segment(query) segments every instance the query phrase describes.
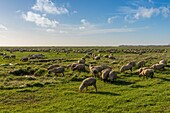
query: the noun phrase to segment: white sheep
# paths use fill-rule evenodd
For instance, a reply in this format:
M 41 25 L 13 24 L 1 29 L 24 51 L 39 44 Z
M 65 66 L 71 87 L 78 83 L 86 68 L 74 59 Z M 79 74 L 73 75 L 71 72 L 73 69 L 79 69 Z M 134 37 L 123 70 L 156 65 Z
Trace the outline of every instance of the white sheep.
M 108 80 L 109 74 L 111 70 L 110 68 L 108 69 L 106 69 L 102 70 L 102 72 L 101 79 L 105 82 Z
M 71 70 L 75 71 L 76 70 L 81 71 L 85 71 L 85 65 L 83 64 L 78 64 Z
M 85 64 L 85 60 L 86 62 L 85 58 L 81 58 L 83 59 L 78 60 L 78 64 Z
M 159 70 L 164 69 L 164 67 L 167 65 L 163 64 L 155 64 L 150 67 L 155 70 Z
M 160 63 L 158 64 L 163 64 L 167 65 L 167 64 L 166 60 L 162 60 L 158 62 Z
M 61 67 L 57 67 L 49 70 L 48 73 L 51 74 L 51 72 L 55 73 L 56 76 L 58 73 L 62 73 L 63 77 L 64 75 L 65 67 L 63 66 Z
M 139 75 L 139 77 L 143 76 L 144 77 L 149 78 L 147 77 L 153 78 L 154 74 L 154 70 L 152 69 L 144 69 Z
M 110 70 L 109 77 L 109 78 L 111 82 L 115 79 L 117 78 L 117 74 L 113 69 L 111 72 Z
M 137 70 L 137 74 L 140 74 L 143 70 L 148 69 L 152 69 L 149 67 L 143 67 Z
M 92 86 L 93 85 L 97 93 L 96 79 L 92 77 L 88 78 L 85 78 L 87 79 L 83 80 L 79 88 L 80 92 L 82 92 L 82 91 L 86 86 L 86 92 L 88 90 L 88 86 Z
M 132 68 L 133 66 L 129 64 L 130 65 L 125 65 L 120 68 L 120 72 L 125 72 L 123 71 L 130 70 L 132 73 Z

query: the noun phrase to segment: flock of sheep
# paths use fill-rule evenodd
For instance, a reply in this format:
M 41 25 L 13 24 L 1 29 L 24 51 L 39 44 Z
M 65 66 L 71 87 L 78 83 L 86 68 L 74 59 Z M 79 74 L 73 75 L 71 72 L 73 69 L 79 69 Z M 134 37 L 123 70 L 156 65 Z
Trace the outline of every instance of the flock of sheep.
M 95 49 L 86 49 L 88 50 L 79 49 L 75 50 L 71 49 L 57 49 L 55 50 L 57 53 L 62 52 L 68 53 L 72 51 L 72 52 L 79 53 L 89 53 L 82 58 L 76 62 L 74 63 L 72 63 L 66 66 L 60 66 L 59 64 L 55 64 L 51 65 L 47 68 L 49 74 L 53 73 L 57 74 L 56 75 L 60 73 L 64 76 L 65 69 L 66 69 L 70 68 L 72 71 L 76 71 L 76 70 L 80 72 L 82 71 L 86 71 L 86 67 L 88 67 L 90 72 L 93 76 L 94 77 L 85 78 L 87 79 L 83 80 L 79 88 L 80 92 L 81 91 L 85 88 L 88 89 L 88 85 L 89 86 L 93 85 L 97 93 L 96 78 L 99 78 L 105 82 L 109 81 L 112 82 L 119 76 L 116 75 L 120 72 L 121 73 L 125 72 L 129 70 L 132 72 L 133 67 L 135 67 L 135 65 L 138 69 L 135 74 L 138 74 L 140 78 L 141 77 L 144 77 L 149 78 L 147 77 L 153 78 L 155 69 L 156 70 L 163 70 L 167 64 L 166 60 L 162 60 L 157 63 L 158 64 L 153 64 L 152 66 L 148 67 L 144 67 L 146 62 L 142 60 L 143 61 L 138 62 L 134 61 L 127 63 L 129 64 L 124 65 L 120 68 L 119 72 L 117 72 L 107 65 L 96 65 L 86 64 L 86 59 L 91 58 L 93 58 L 93 60 L 100 60 L 102 56 L 100 54 L 96 55 L 91 52 L 95 50 Z M 100 53 L 101 52 L 108 52 L 112 53 L 109 55 L 105 55 L 102 57 L 112 59 L 116 59 L 113 55 L 113 53 L 117 53 L 121 52 L 128 53 L 133 53 L 141 55 L 142 54 L 146 52 L 156 52 L 161 53 L 167 51 L 163 49 L 162 50 L 156 49 L 157 50 L 139 49 L 131 49 L 123 50 L 121 51 L 117 49 L 103 50 L 97 50 L 96 48 L 96 51 Z M 33 54 L 35 55 L 31 55 L 28 57 L 24 57 L 19 60 L 24 62 L 28 61 L 30 59 L 40 59 L 44 57 L 44 55 L 42 54 Z M 31 53 L 31 51 L 42 52 L 50 52 L 51 50 L 52 49 L 47 49 L 43 50 L 39 49 L 41 50 L 29 50 Z M 18 49 L 14 50 L 7 50 L 11 53 L 19 50 L 16 50 Z M 9 58 L 13 58 L 17 57 L 14 55 L 10 55 Z M 21 52 L 27 51 L 27 49 L 22 49 Z M 8 56 L 3 54 L 4 58 L 8 58 L 8 57 Z

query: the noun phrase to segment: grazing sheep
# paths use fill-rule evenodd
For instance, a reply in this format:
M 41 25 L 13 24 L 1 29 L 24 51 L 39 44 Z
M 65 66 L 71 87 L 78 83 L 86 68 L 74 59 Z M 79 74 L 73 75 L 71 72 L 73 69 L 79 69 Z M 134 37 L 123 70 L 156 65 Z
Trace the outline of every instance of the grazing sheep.
M 105 58 L 106 58 L 110 57 L 107 55 L 102 56 Z
M 52 69 L 56 67 L 60 67 L 59 66 L 58 64 L 52 64 L 54 65 L 50 65 L 47 69 L 49 70 Z
M 12 54 L 11 53 L 10 58 L 14 58 L 15 60 L 16 56 L 17 55 Z
M 162 60 L 158 62 L 160 63 L 158 64 L 163 64 L 167 65 L 167 64 L 166 60 Z
M 145 65 L 145 61 L 140 61 L 137 63 L 138 67 L 139 68 L 143 67 Z
M 136 62 L 134 61 L 130 62 L 126 65 L 132 65 L 132 67 L 136 66 Z
M 109 66 L 105 65 L 95 66 L 91 66 L 90 64 L 89 68 L 91 73 L 96 77 L 98 74 L 99 73 L 101 73 L 103 69 L 110 68 Z
M 49 70 L 48 73 L 51 74 L 51 72 L 55 73 L 56 76 L 58 72 L 59 73 L 62 73 L 63 77 L 64 75 L 65 67 L 63 66 L 61 67 L 56 67 L 52 69 Z
M 71 70 L 75 71 L 76 70 L 81 71 L 85 71 L 85 65 L 83 64 L 78 64 Z
M 69 66 L 72 70 L 77 64 L 78 63 L 74 63 L 67 65 L 67 68 L 69 68 Z
M 101 78 L 105 83 L 107 81 L 109 74 L 111 70 L 112 69 L 104 69 L 102 72 Z
M 10 56 L 6 55 L 2 58 L 5 59 L 10 59 Z
M 96 77 L 98 75 L 98 71 L 97 68 L 93 67 L 94 66 L 89 65 L 90 72 Z
M 120 69 L 120 72 L 125 72 L 126 70 L 130 70 L 132 73 L 132 68 L 133 66 L 129 64 L 129 65 L 122 66 Z
M 136 74 L 140 74 L 143 70 L 148 69 L 152 69 L 149 67 L 143 67 L 139 69 L 138 69 L 136 73 Z
M 96 60 L 100 60 L 100 56 L 96 56 L 92 59 Z
M 82 92 L 82 91 L 86 86 L 86 92 L 88 90 L 88 86 L 92 86 L 93 85 L 97 93 L 96 79 L 92 77 L 88 78 L 85 78 L 87 79 L 83 80 L 79 88 L 80 92 Z
M 117 77 L 117 73 L 116 72 L 112 70 L 111 72 L 110 70 L 109 77 L 111 83 L 114 79 L 118 78 Z
M 107 58 L 112 59 L 117 59 L 111 55 Z
M 162 70 L 160 69 L 164 70 L 166 68 L 163 68 L 167 65 L 163 64 L 155 64 L 151 66 L 151 69 L 158 70 Z
M 139 75 L 139 77 L 143 76 L 144 77 L 145 75 L 146 78 L 151 77 L 149 78 L 153 78 L 154 74 L 154 70 L 152 69 L 146 69 L 142 71 Z
M 20 59 L 21 60 L 19 61 L 26 62 L 28 61 L 28 57 L 23 57 Z
M 82 60 L 78 60 L 78 64 L 85 64 L 85 60 L 86 62 L 85 58 L 80 59 Z

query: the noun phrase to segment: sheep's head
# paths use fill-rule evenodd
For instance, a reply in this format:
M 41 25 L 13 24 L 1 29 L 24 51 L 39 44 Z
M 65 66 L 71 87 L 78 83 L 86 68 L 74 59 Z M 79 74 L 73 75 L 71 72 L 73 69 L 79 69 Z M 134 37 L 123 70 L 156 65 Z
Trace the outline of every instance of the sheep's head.
M 82 83 L 79 88 L 79 90 L 81 93 L 84 88 L 84 85 Z

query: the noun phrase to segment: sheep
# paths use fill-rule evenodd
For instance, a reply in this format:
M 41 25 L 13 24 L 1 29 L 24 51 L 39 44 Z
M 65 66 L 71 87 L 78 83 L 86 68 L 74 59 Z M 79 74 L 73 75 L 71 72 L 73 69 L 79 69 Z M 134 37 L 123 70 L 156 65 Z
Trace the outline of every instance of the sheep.
M 95 66 L 91 66 L 90 64 L 89 68 L 91 73 L 96 77 L 98 74 L 99 72 L 100 74 L 102 70 L 107 68 L 111 68 L 109 66 L 105 65 Z
M 109 77 L 111 83 L 114 79 L 118 78 L 117 77 L 117 72 L 116 74 L 114 70 L 112 70 L 111 72 L 110 70 Z
M 105 83 L 107 81 L 109 74 L 111 70 L 112 69 L 104 69 L 102 72 L 101 78 Z
M 78 63 L 74 63 L 67 65 L 67 68 L 69 68 L 69 66 L 72 70 L 77 64 Z
M 152 69 L 149 67 L 143 67 L 139 69 L 138 69 L 136 73 L 136 74 L 140 74 L 143 70 L 148 69 Z
M 102 56 L 105 58 L 106 58 L 110 57 L 107 55 Z
M 140 68 L 143 67 L 145 65 L 145 61 L 141 60 L 143 61 L 139 61 L 137 64 L 139 69 Z
M 100 60 L 100 56 L 96 56 L 92 59 L 96 60 Z
M 5 59 L 10 59 L 10 56 L 6 55 L 2 58 Z
M 166 60 L 162 60 L 158 62 L 160 63 L 158 64 L 163 64 L 167 65 L 167 64 Z
M 63 77 L 64 75 L 65 67 L 63 66 L 61 67 L 56 67 L 52 69 L 49 70 L 48 73 L 51 74 L 51 72 L 55 73 L 56 76 L 58 72 L 59 73 L 62 73 Z
M 78 64 L 71 70 L 75 71 L 76 70 L 81 71 L 85 71 L 85 65 L 83 64 Z
M 85 60 L 86 62 L 85 58 L 80 59 L 82 60 L 78 60 L 78 64 L 85 64 Z
M 17 55 L 12 54 L 11 53 L 10 58 L 14 58 L 15 60 L 16 56 Z
M 59 66 L 58 64 L 52 64 L 54 65 L 50 65 L 47 69 L 49 70 L 52 69 L 56 67 L 60 67 Z
M 28 61 L 28 57 L 23 57 L 19 60 L 23 62 L 24 62 Z
M 151 66 L 151 69 L 158 70 L 165 69 L 163 68 L 167 65 L 163 64 L 155 64 Z
M 144 69 L 139 75 L 139 77 L 143 76 L 144 77 L 145 75 L 146 78 L 151 77 L 149 78 L 153 78 L 154 74 L 154 70 L 152 69 Z
M 86 92 L 88 90 L 88 86 L 92 86 L 93 85 L 97 93 L 96 79 L 93 77 L 91 77 L 89 78 L 84 79 L 79 87 L 79 91 L 82 92 L 82 91 L 86 86 Z
M 111 59 L 117 59 L 111 55 L 110 54 L 108 58 Z
M 120 68 L 120 72 L 125 72 L 123 71 L 130 70 L 132 73 L 132 68 L 133 66 L 129 64 L 130 65 L 125 65 Z
M 136 62 L 134 61 L 130 62 L 126 65 L 132 65 L 132 67 L 136 66 Z
M 89 65 L 90 72 L 96 77 L 98 73 L 98 69 L 93 66 Z

